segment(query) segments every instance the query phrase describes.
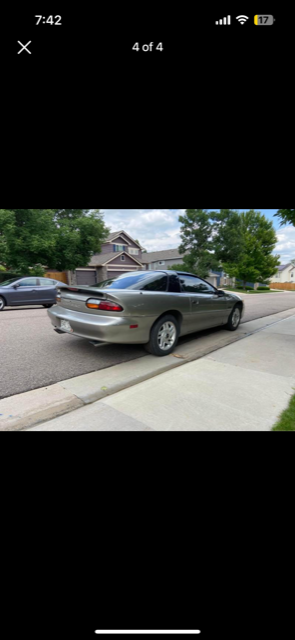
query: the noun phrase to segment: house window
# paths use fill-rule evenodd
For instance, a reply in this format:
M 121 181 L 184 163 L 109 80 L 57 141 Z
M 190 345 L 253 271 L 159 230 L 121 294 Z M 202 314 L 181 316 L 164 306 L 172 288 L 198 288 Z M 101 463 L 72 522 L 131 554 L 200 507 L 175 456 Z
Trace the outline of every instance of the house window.
M 165 265 L 165 261 L 159 261 L 158 264 L 160 266 L 164 266 Z
M 293 277 L 293 273 L 292 272 L 291 277 Z
M 125 246 L 123 245 L 114 245 L 114 251 L 116 252 L 120 252 L 125 250 Z
M 121 257 L 121 261 L 125 261 L 125 255 L 122 255 Z
M 139 249 L 134 248 L 130 247 L 129 248 L 129 254 L 134 255 L 138 255 L 139 253 Z

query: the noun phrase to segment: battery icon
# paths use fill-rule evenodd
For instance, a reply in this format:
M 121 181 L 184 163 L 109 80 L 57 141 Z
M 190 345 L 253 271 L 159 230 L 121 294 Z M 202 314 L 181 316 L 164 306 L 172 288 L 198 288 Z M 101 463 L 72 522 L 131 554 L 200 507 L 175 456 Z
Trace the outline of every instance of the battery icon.
M 271 15 L 255 15 L 254 18 L 254 24 L 257 25 L 272 25 L 274 22 L 275 18 Z

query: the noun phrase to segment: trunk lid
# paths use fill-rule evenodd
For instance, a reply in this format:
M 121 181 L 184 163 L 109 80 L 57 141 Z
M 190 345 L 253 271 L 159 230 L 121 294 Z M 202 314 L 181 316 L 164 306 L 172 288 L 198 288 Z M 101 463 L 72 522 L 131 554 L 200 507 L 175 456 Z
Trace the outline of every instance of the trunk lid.
M 75 311 L 94 315 L 105 316 L 109 316 L 113 314 L 123 316 L 130 315 L 124 303 L 124 290 L 112 290 L 112 293 L 106 290 L 99 290 L 99 289 L 86 286 L 71 287 L 66 285 L 57 288 L 60 293 L 61 301 L 57 304 L 62 308 L 63 308 Z M 123 307 L 123 311 L 106 311 L 95 309 L 89 309 L 85 304 L 89 299 L 102 300 L 107 300 L 118 304 Z M 134 291 L 134 293 L 139 293 Z

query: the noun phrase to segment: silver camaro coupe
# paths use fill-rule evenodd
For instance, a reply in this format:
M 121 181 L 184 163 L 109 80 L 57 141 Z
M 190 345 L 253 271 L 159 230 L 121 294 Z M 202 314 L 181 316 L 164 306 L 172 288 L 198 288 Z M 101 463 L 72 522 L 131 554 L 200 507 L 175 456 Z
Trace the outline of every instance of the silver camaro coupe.
M 192 274 L 167 270 L 150 271 L 127 273 L 92 286 L 79 286 L 73 287 L 65 285 L 57 288 L 56 305 L 47 311 L 56 332 L 71 334 L 88 340 L 96 346 L 103 342 L 111 343 L 144 344 L 148 352 L 158 356 L 164 356 L 170 354 L 177 344 L 179 336 L 222 325 L 229 330 L 233 331 L 237 329 L 244 312 L 244 303 L 238 295 L 219 290 L 204 280 Z

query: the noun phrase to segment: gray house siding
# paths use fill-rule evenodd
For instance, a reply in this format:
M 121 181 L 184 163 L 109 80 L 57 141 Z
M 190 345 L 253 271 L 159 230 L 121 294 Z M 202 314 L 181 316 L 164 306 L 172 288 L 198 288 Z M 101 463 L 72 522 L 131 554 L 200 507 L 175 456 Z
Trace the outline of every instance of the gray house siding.
M 108 267 L 115 265 L 119 265 L 122 267 L 124 267 L 124 265 L 132 265 L 132 266 L 140 268 L 140 264 L 139 266 L 132 258 L 125 254 L 124 255 L 124 260 L 120 260 L 122 256 L 114 257 L 114 259 L 110 262 L 108 262 Z M 137 260 L 137 256 L 133 256 L 136 258 Z
M 133 248 L 138 250 L 138 254 L 133 254 L 137 259 L 137 260 L 141 261 L 142 255 L 142 251 L 137 247 L 135 243 L 132 243 L 128 245 L 126 243 L 122 238 L 122 241 L 119 240 L 114 242 L 102 245 L 101 253 L 97 253 L 92 256 L 92 263 L 95 258 L 97 258 L 100 262 L 100 257 L 107 254 L 111 252 L 116 253 L 114 248 L 115 244 L 122 245 L 124 246 L 124 250 L 128 253 L 129 253 L 129 248 Z
M 166 269 L 175 264 L 183 264 L 183 262 L 181 258 L 178 258 L 174 259 L 168 259 L 160 261 L 152 262 L 146 265 L 148 269 L 152 270 L 161 269 L 161 268 Z
M 111 252 L 112 250 L 112 245 L 108 243 L 109 244 L 106 244 L 102 245 L 101 253 L 99 254 L 93 254 L 95 255 L 91 258 L 98 257 L 99 257 L 103 254 L 107 254 Z

